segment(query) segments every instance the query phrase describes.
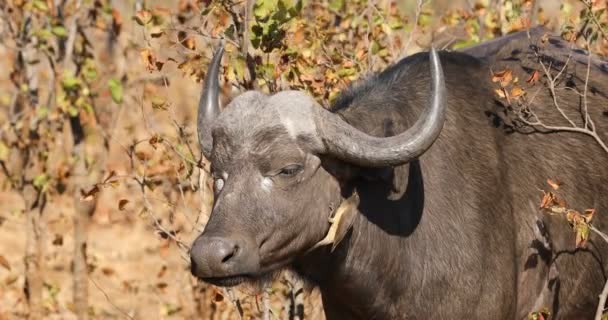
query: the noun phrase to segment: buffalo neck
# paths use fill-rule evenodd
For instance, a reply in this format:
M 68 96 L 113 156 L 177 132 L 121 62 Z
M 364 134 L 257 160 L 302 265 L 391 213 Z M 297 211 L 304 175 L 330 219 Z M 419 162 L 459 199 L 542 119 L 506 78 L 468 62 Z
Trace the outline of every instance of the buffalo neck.
M 320 287 L 328 318 L 355 319 L 393 318 L 392 310 L 385 306 L 396 306 L 408 290 L 408 256 L 412 256 L 408 246 L 409 237 L 415 232 L 422 215 L 424 200 L 423 180 L 419 162 L 415 161 L 408 165 L 394 170 L 402 169 L 407 176 L 407 189 L 396 198 L 390 196 L 394 194 L 391 185 L 380 181 L 362 181 L 354 186 L 361 197 L 357 216 L 348 235 L 332 253 L 328 247 L 321 248 L 298 260 L 295 265 L 296 271 Z

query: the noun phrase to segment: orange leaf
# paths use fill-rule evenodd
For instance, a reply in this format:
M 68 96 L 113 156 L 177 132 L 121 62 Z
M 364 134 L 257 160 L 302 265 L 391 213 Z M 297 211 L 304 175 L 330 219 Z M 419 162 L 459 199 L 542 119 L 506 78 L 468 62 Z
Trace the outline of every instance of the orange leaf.
M 161 268 L 161 269 L 157 274 L 157 278 L 160 278 L 164 276 L 167 270 L 167 266 L 165 265 L 164 264 Z
M 549 209 L 550 206 L 554 204 L 556 200 L 556 196 L 551 192 L 546 192 L 546 194 L 543 190 L 544 195 L 542 200 L 541 201 L 540 209 Z
M 593 218 L 596 211 L 595 209 L 586 209 L 584 213 L 582 215 L 587 223 L 589 223 L 592 219 Z
M 191 50 L 195 50 L 196 48 L 196 43 L 194 38 L 190 37 L 189 37 L 182 41 L 182 44 L 187 48 Z
M 524 89 L 518 86 L 514 86 L 511 90 L 511 95 L 513 98 L 517 98 L 525 94 L 525 93 Z
M 560 180 L 547 179 L 547 183 L 555 190 L 558 190 L 562 183 Z
M 493 73 L 492 81 L 494 82 L 498 82 L 500 81 L 501 86 L 505 87 L 506 86 L 513 80 L 512 71 L 508 69 L 504 70 Z
M 115 270 L 109 267 L 104 267 L 102 268 L 101 269 L 102 273 L 106 276 L 110 276 L 114 274 L 115 274 Z
M 537 82 L 539 80 L 540 76 L 540 72 L 538 70 L 534 70 L 534 71 L 529 77 L 526 81 L 528 83 L 533 84 Z
M 147 48 L 143 48 L 145 49 L 140 50 L 140 56 L 142 60 L 142 61 L 148 70 L 149 71 L 155 71 L 157 67 L 156 66 L 156 58 L 151 50 Z
M 11 269 L 10 265 L 8 261 L 4 256 L 0 255 L 0 265 L 9 271 L 11 271 Z

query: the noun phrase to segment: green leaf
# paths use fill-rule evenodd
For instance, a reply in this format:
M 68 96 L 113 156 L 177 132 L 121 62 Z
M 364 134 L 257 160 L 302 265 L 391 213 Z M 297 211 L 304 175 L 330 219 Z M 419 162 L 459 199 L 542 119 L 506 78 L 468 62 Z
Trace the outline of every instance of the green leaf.
M 459 49 L 464 48 L 477 44 L 477 41 L 473 40 L 464 40 L 462 41 L 458 41 L 453 45 L 453 49 Z
M 66 28 L 62 25 L 57 25 L 52 27 L 51 32 L 58 37 L 62 38 L 66 38 L 68 36 Z
M 354 68 L 343 68 L 337 71 L 337 75 L 341 77 L 345 77 L 353 75 L 357 72 L 356 71 Z
M 335 11 L 338 11 L 342 9 L 344 5 L 344 0 L 331 0 L 329 4 L 329 8 Z
M 265 17 L 269 15 L 277 5 L 277 0 L 259 0 L 255 2 L 254 9 L 254 15 L 257 17 Z
M 371 46 L 371 50 L 372 54 L 377 54 L 380 49 L 380 46 L 377 41 L 373 41 Z
M 123 99 L 123 89 L 121 81 L 117 79 L 113 78 L 108 81 L 108 85 L 110 90 L 111 96 L 113 101 L 118 104 L 122 103 Z
M 52 32 L 47 29 L 39 29 L 35 31 L 34 30 L 33 35 L 41 39 L 46 40 L 50 39 L 52 35 Z
M 163 97 L 154 95 L 151 99 L 151 103 L 153 108 L 156 109 L 167 110 L 168 108 L 167 102 L 166 101 Z
M 45 106 L 41 106 L 36 109 L 36 114 L 38 118 L 43 119 L 47 117 L 49 113 L 49 108 Z
M 33 7 L 41 11 L 48 11 L 48 7 L 46 3 L 46 1 L 40 0 L 34 0 L 33 3 Z
M 82 73 L 85 79 L 89 83 L 93 81 L 97 78 L 98 74 L 95 62 L 93 59 L 87 58 L 85 61 L 84 65 L 82 68 Z
M 69 105 L 67 110 L 68 114 L 72 117 L 74 117 L 78 116 L 79 110 L 72 105 Z
M 47 186 L 50 179 L 48 175 L 43 173 L 35 177 L 33 181 L 33 184 L 36 188 L 44 190 Z
M 65 90 L 73 90 L 77 88 L 81 83 L 80 79 L 77 78 L 72 75 L 66 74 L 65 74 L 62 80 L 62 85 Z

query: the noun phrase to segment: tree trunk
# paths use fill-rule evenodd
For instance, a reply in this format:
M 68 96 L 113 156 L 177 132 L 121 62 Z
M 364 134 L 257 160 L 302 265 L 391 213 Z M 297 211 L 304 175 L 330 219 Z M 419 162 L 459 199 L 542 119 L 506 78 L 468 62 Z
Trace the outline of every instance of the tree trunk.
M 40 222 L 41 220 L 41 210 L 31 205 L 35 202 L 36 190 L 24 191 L 24 199 L 26 204 L 26 208 L 25 212 L 27 216 L 26 231 L 26 251 L 24 260 L 26 273 L 25 293 L 28 301 L 29 309 L 29 319 L 41 319 L 43 314 L 42 302 L 43 280 L 42 273 L 43 259 L 42 230 Z M 31 185 L 25 189 L 34 189 Z
M 85 158 L 86 160 L 85 139 L 84 132 L 78 116 L 70 118 L 71 127 L 74 143 L 73 155 L 78 159 L 74 168 L 74 175 L 72 180 L 74 187 L 74 251 L 73 274 L 73 297 L 75 312 L 79 320 L 87 319 L 88 313 L 88 280 L 87 251 L 87 230 L 91 216 L 96 206 L 96 197 L 94 196 L 90 199 L 82 199 L 82 193 L 88 191 L 84 189 L 92 187 L 90 180 L 90 174 L 86 167 Z

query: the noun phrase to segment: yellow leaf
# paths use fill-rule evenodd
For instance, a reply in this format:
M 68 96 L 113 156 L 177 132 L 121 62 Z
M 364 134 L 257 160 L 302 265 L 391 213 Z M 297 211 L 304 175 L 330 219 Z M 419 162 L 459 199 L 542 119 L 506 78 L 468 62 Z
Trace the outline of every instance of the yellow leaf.
M 525 94 L 525 90 L 522 88 L 518 86 L 514 86 L 511 90 L 511 97 L 516 98 L 517 98 L 524 95 Z
M 501 98 L 506 98 L 506 96 L 505 91 L 501 88 L 497 89 L 495 89 L 495 93 Z

